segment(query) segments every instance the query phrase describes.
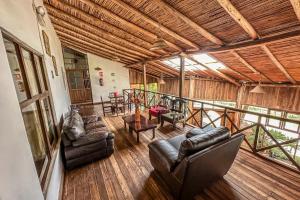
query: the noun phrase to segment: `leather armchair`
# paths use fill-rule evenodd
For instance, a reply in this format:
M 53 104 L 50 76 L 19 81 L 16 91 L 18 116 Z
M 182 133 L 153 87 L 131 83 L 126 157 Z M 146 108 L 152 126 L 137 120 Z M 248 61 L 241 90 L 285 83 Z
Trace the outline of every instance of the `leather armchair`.
M 203 189 L 224 176 L 230 168 L 236 156 L 242 141 L 244 137 L 243 134 L 238 134 L 230 137 L 228 128 L 220 127 L 208 131 L 204 133 L 200 131 L 198 135 L 187 138 L 185 134 L 174 137 L 167 140 L 157 140 L 149 144 L 149 154 L 151 163 L 155 170 L 163 179 L 170 189 L 173 195 L 177 199 L 182 199 L 186 200 L 191 199 L 198 193 L 202 191 Z

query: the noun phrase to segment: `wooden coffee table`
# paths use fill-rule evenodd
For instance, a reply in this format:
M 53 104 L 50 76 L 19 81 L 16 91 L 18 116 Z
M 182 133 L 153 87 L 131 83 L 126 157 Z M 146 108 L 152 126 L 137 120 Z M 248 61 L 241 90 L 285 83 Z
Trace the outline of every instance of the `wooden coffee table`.
M 133 114 L 134 115 L 125 116 L 121 118 L 123 119 L 125 128 L 127 128 L 126 124 L 127 125 L 128 124 L 130 134 L 131 133 L 136 132 L 137 136 L 137 141 L 139 144 L 139 133 L 142 132 L 152 129 L 153 137 L 151 138 L 155 138 L 155 128 L 157 128 L 157 125 L 151 122 L 143 116 L 141 114 L 140 119 L 141 119 L 140 122 L 136 122 L 135 119 L 135 115 Z

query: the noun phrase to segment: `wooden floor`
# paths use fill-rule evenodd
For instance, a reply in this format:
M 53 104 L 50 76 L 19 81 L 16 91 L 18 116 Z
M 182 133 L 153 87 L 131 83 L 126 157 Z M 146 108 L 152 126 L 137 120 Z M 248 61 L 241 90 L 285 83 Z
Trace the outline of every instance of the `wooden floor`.
M 140 144 L 136 144 L 136 135 L 131 135 L 124 129 L 121 117 L 106 117 L 105 120 L 111 131 L 115 133 L 115 151 L 113 155 L 108 158 L 71 171 L 66 172 L 64 185 L 63 200 L 86 200 L 93 199 L 97 200 L 118 199 L 172 199 L 172 198 L 167 188 L 159 177 L 155 174 L 149 160 L 147 143 L 151 142 L 152 133 L 151 131 L 140 134 Z M 291 199 L 300 200 L 300 175 L 285 169 L 279 166 L 259 158 L 241 149 L 231 169 L 225 177 L 203 191 L 196 199 L 203 199 L 207 200 L 214 199 L 226 200 L 241 199 Z M 166 127 L 157 129 L 156 139 L 173 137 L 189 130 L 191 128 L 172 130 L 171 125 Z M 100 108 L 96 106 L 84 108 L 85 113 L 100 113 Z

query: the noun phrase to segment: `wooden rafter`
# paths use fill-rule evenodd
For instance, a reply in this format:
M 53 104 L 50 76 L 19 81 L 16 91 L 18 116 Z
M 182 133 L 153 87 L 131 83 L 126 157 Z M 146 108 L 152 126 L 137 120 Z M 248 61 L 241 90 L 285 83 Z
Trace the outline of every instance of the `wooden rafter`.
M 257 33 L 253 27 L 246 19 L 233 5 L 230 1 L 231 0 L 217 0 L 219 3 L 233 19 L 240 25 L 243 29 L 252 39 L 256 39 L 258 38 L 258 34 Z
M 296 30 L 298 31 L 294 31 L 277 35 L 250 41 L 242 42 L 234 44 L 229 44 L 226 46 L 215 48 L 209 48 L 197 51 L 187 52 L 184 54 L 191 55 L 203 53 L 214 53 L 227 52 L 233 50 L 238 50 L 256 47 L 263 45 L 270 44 L 294 38 L 299 38 L 300 36 L 300 31 Z M 175 53 L 175 54 L 163 56 L 156 57 L 154 58 L 146 59 L 142 62 L 156 61 L 166 59 L 170 59 L 175 57 L 179 55 L 181 53 Z M 133 63 L 136 64 L 138 63 Z
M 290 0 L 290 1 L 292 5 L 296 15 L 299 21 L 300 21 L 300 0 Z
M 133 30 L 140 32 L 149 37 L 153 39 L 156 39 L 157 37 L 158 36 L 154 34 L 130 22 L 129 22 L 122 18 L 112 12 L 108 10 L 96 3 L 89 0 L 78 0 L 85 4 L 89 6 L 89 7 L 98 11 L 100 11 L 106 16 L 108 16 L 115 20 L 119 21 L 120 22 L 124 25 Z M 176 45 L 168 41 L 166 41 L 169 47 L 170 47 L 177 50 L 178 51 L 182 51 L 182 49 Z
M 98 28 L 98 27 L 93 25 L 88 21 L 83 20 L 71 15 L 72 14 L 65 13 L 53 7 L 47 6 L 48 12 L 50 11 L 50 15 L 56 18 L 62 22 L 57 22 L 63 26 L 67 26 L 64 24 L 71 24 L 75 27 L 79 27 L 83 29 L 86 28 L 87 30 L 87 28 L 91 30 L 101 37 L 102 35 L 102 39 L 110 42 L 111 43 L 117 42 L 126 44 L 127 45 L 132 48 L 136 49 L 137 52 L 142 52 L 148 55 L 157 56 L 158 56 L 158 54 L 153 52 L 134 43 L 128 41 L 124 39 L 109 33 L 103 30 Z M 105 39 L 108 38 L 110 39 Z
M 58 29 L 56 29 L 57 34 L 62 37 L 77 41 L 78 40 L 82 41 L 84 43 L 91 44 L 89 45 L 94 45 L 98 49 L 105 52 L 109 53 L 113 55 L 119 56 L 125 58 L 129 60 L 135 61 L 140 59 L 141 58 L 134 57 L 125 53 L 125 52 L 120 51 L 113 49 L 111 49 L 104 47 L 100 44 L 98 42 L 86 37 L 82 36 L 83 35 L 74 34 L 70 32 L 64 32 Z
M 159 6 L 160 6 L 166 10 L 168 12 L 184 21 L 187 24 L 204 37 L 209 40 L 215 44 L 220 45 L 224 45 L 224 42 L 209 32 L 193 21 L 184 15 L 168 4 L 166 3 L 162 0 L 155 0 Z
M 74 43 L 83 45 L 89 47 L 91 49 L 95 49 L 95 51 L 97 51 L 105 53 L 105 54 L 111 56 L 109 57 L 114 57 L 112 56 L 116 55 L 122 59 L 128 61 L 128 62 L 132 62 L 132 59 L 128 58 L 128 57 L 116 54 L 110 53 L 112 52 L 104 51 L 102 50 L 104 49 L 98 48 L 97 49 L 97 45 L 91 44 L 89 44 L 89 43 L 79 39 L 77 39 L 73 37 L 69 37 L 63 36 L 60 34 L 58 34 L 59 38 L 63 41 L 67 41 L 71 43 L 74 42 Z
M 243 58 L 237 51 L 233 50 L 229 52 L 231 52 L 231 54 L 232 54 L 243 64 L 253 72 L 253 73 L 258 74 L 259 74 L 268 80 L 272 82 L 274 82 L 271 79 L 261 72 L 256 69 Z
M 89 53 L 100 56 L 101 57 L 111 60 L 112 58 L 111 56 L 106 54 L 102 52 L 95 51 L 94 49 L 90 49 L 89 47 L 80 45 L 73 42 L 70 42 L 66 40 L 62 40 L 62 46 L 71 48 L 77 50 L 81 51 L 85 53 Z M 127 65 L 128 61 L 121 60 L 120 62 Z
M 199 49 L 197 44 L 194 43 L 179 35 L 173 31 L 164 26 L 160 24 L 156 21 L 152 19 L 143 13 L 134 8 L 128 4 L 120 0 L 112 0 L 114 3 L 124 8 L 134 14 L 138 16 L 146 22 L 157 28 L 158 28 L 163 32 L 171 36 L 177 40 L 188 45 L 194 49 Z
M 75 28 L 75 31 L 67 28 L 68 27 L 63 27 L 55 22 L 56 21 L 52 20 L 53 24 L 54 27 L 56 31 L 62 31 L 60 32 L 70 33 L 71 35 L 78 34 L 84 37 L 88 38 L 93 39 L 93 40 L 98 42 L 99 46 L 112 50 L 114 50 L 118 52 L 122 52 L 124 55 L 128 55 L 128 56 L 137 58 L 142 59 L 140 58 L 145 58 L 144 54 L 138 55 L 134 52 L 136 51 L 129 52 L 127 50 L 129 49 L 123 48 L 125 49 L 118 47 L 108 45 L 101 40 L 98 39 L 100 38 L 90 33 L 88 34 L 85 34 L 89 32 L 80 32 L 82 31 L 77 32 Z
M 285 68 L 273 54 L 270 50 L 266 45 L 262 45 L 262 48 L 274 64 L 287 78 L 291 83 L 296 84 L 296 82 L 293 78 L 287 71 Z
M 113 56 L 112 54 L 105 51 L 103 51 L 94 47 L 95 46 L 84 43 L 79 40 L 80 41 L 77 41 L 67 38 L 60 36 L 59 37 L 61 41 L 66 43 L 67 41 L 70 44 L 74 43 L 74 44 L 78 46 L 85 47 L 91 51 L 91 53 L 95 53 L 94 54 L 101 52 L 101 54 L 103 54 L 111 58 L 112 60 Z M 121 60 L 123 60 L 127 62 L 127 63 L 133 62 L 130 59 L 126 58 L 120 56 Z
M 224 79 L 234 84 L 234 85 L 241 86 L 241 84 L 237 82 L 237 81 L 225 74 L 215 69 L 212 69 L 206 66 L 199 62 L 191 56 L 190 56 L 186 54 L 184 54 L 184 56 L 196 63 L 200 65 L 210 71 L 217 75 L 223 79 Z
M 168 75 L 175 77 L 173 76 L 178 76 L 179 74 L 178 72 L 170 70 L 171 69 L 167 68 L 159 63 L 154 62 L 150 62 L 147 64 L 154 67 L 152 68 L 154 68 L 164 74 L 170 74 Z
M 100 34 L 96 34 L 83 29 L 84 28 L 74 26 L 71 24 L 67 23 L 64 21 L 52 16 L 50 16 L 50 18 L 55 29 L 64 29 L 66 32 L 69 31 L 88 37 L 92 38 L 108 48 L 114 48 L 120 50 L 124 52 L 130 53 L 132 55 L 136 55 L 144 58 L 148 56 L 138 51 L 135 51 L 131 49 L 125 47 L 115 43 L 108 40 L 103 39 Z
M 227 69 L 228 70 L 236 74 L 237 74 L 242 77 L 246 79 L 247 80 L 254 81 L 252 78 L 236 70 L 231 67 L 230 67 L 224 63 L 219 60 L 221 59 L 218 59 L 214 56 L 211 54 L 208 55 L 224 65 Z

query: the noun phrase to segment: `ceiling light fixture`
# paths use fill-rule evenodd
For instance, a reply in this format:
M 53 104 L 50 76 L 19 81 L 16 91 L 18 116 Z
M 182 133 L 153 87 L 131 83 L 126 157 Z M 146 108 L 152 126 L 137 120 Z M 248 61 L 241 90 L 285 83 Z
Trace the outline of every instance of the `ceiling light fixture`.
M 161 76 L 158 82 L 160 85 L 166 84 L 166 83 L 163 78 L 163 73 L 161 73 Z
M 260 76 L 260 80 L 258 85 L 256 86 L 251 90 L 250 89 L 250 93 L 263 94 L 265 94 L 266 93 L 262 86 L 261 85 L 261 73 Z
M 160 50 L 167 48 L 168 46 L 165 40 L 162 38 L 161 33 L 160 22 L 159 24 L 159 31 L 156 41 L 153 43 L 151 48 L 150 49 L 151 51 Z

